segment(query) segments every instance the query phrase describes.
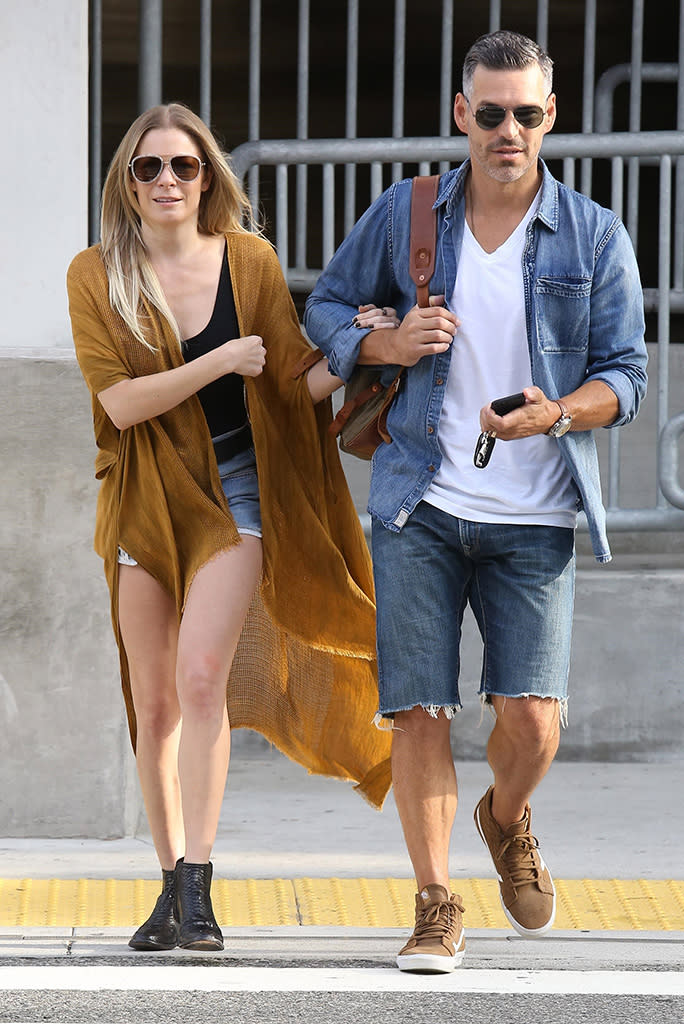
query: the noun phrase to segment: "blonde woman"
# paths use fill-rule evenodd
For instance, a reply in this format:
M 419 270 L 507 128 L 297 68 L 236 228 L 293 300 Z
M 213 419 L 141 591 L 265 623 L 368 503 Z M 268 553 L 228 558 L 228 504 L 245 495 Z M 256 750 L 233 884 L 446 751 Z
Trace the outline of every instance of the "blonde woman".
M 132 124 L 114 156 L 103 190 L 101 242 L 73 259 L 67 281 L 76 354 L 92 396 L 99 490 L 94 547 L 104 559 L 130 729 L 149 826 L 162 869 L 163 886 L 152 915 L 129 940 L 133 949 L 223 949 L 223 938 L 210 901 L 211 859 L 228 768 L 231 726 L 255 728 L 312 771 L 354 780 L 371 802 L 380 806 L 390 784 L 388 739 L 371 726 L 375 699 L 374 603 L 368 554 L 328 427 L 331 413 L 328 396 L 339 383 L 323 361 L 313 365 L 273 248 L 253 229 L 248 201 L 211 132 L 195 114 L 179 103 L 149 109 Z

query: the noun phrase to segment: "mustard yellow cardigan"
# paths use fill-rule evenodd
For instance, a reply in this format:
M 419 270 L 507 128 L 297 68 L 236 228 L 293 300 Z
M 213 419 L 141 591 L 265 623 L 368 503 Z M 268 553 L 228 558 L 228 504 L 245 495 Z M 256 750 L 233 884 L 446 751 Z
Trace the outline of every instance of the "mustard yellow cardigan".
M 226 237 L 240 335 L 261 335 L 266 349 L 266 366 L 260 377 L 244 379 L 256 453 L 263 532 L 264 567 L 261 584 L 254 598 L 227 683 L 227 707 L 232 728 L 252 727 L 311 772 L 351 779 L 374 806 L 381 806 L 390 785 L 390 738 L 371 724 L 377 706 L 374 601 L 370 558 L 339 459 L 336 442 L 326 430 L 332 416 L 330 399 L 313 406 L 304 378 L 292 379 L 292 366 L 309 351 L 275 252 L 265 239 L 235 231 Z M 204 563 L 239 540 L 222 488 L 206 422 L 196 394 L 166 413 L 119 432 L 97 399 L 97 394 L 122 379 L 164 371 L 183 364 L 180 348 L 166 320 L 154 308 L 146 306 L 153 352 L 138 342 L 109 302 L 107 277 L 98 245 L 77 254 L 66 276 L 76 357 L 91 393 L 97 454 L 95 465 L 99 486 L 94 547 L 104 561 L 132 744 L 135 748 L 136 726 L 126 655 L 118 625 L 118 543 L 175 598 L 179 619 L 194 575 Z

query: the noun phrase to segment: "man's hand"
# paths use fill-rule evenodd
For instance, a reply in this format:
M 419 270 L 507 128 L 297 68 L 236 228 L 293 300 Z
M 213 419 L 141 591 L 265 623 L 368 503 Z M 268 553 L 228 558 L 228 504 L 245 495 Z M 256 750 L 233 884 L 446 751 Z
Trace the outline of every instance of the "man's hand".
M 360 363 L 387 364 L 396 364 L 413 367 L 422 357 L 444 353 L 452 343 L 460 322 L 453 313 L 443 306 L 444 296 L 430 296 L 430 306 L 426 308 L 414 306 L 404 318 L 398 328 L 376 328 L 362 341 Z
M 526 403 L 503 416 L 498 416 L 488 404 L 480 410 L 480 422 L 482 431 L 494 432 L 497 438 L 503 440 L 513 440 L 540 434 L 546 434 L 550 428 L 559 418 L 560 410 L 556 402 L 547 398 L 539 387 L 531 386 L 523 389 Z

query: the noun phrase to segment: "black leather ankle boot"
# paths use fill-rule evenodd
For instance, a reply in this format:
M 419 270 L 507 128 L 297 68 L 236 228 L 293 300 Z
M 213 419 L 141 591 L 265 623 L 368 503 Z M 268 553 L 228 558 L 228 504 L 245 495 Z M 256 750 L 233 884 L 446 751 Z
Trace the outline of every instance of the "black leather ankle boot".
M 177 915 L 177 872 L 182 859 L 177 862 L 175 870 L 162 870 L 163 882 L 162 891 L 158 898 L 153 911 L 149 918 L 140 927 L 129 941 L 129 947 L 139 951 L 156 951 L 173 949 L 178 945 L 179 927 L 179 921 Z
M 211 862 L 203 864 L 192 864 L 184 862 L 177 864 L 176 886 L 177 890 L 177 912 L 180 925 L 178 944 L 181 948 L 205 950 L 222 950 L 224 946 L 222 933 L 215 919 L 211 903 L 210 890 L 213 868 Z

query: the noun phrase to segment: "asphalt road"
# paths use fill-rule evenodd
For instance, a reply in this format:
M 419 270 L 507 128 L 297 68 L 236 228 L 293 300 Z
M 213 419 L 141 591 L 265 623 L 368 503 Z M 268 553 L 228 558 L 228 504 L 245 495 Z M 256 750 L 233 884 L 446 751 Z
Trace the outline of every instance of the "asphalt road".
M 643 1024 L 651 1019 L 658 1024 L 681 1024 L 684 1019 L 684 982 L 682 933 L 593 933 L 584 937 L 569 933 L 531 942 L 507 935 L 479 933 L 470 938 L 466 966 L 450 975 L 422 976 L 402 974 L 391 965 L 400 935 L 391 930 L 334 938 L 308 930 L 304 936 L 241 937 L 227 944 L 227 953 L 217 957 L 176 951 L 161 955 L 54 958 L 5 958 L 0 969 L 0 1022 L 67 1024 L 148 1024 L 154 1022 L 269 1024 L 346 1024 L 459 1021 L 468 1024 L 518 1024 L 522 1021 L 542 1021 L 546 1024 Z

